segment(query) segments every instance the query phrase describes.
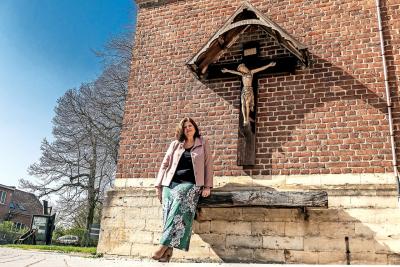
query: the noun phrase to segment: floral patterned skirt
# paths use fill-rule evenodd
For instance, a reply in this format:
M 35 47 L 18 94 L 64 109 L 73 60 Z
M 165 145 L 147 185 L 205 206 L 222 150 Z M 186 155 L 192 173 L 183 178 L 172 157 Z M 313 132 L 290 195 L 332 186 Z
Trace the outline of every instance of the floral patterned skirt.
M 179 183 L 171 182 L 170 187 L 163 187 L 162 199 L 163 205 L 163 232 L 160 240 L 160 244 L 188 251 L 190 242 L 192 227 L 196 209 L 200 194 L 202 188 L 190 183 Z

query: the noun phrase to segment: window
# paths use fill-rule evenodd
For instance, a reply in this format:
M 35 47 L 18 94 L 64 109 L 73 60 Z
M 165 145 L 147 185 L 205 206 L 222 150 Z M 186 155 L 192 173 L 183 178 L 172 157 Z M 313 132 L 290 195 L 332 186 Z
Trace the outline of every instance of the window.
M 0 191 L 0 202 L 1 204 L 5 204 L 6 200 L 7 193 L 4 191 Z
M 19 222 L 14 222 L 14 226 L 16 230 L 20 230 L 21 229 L 21 225 L 23 225 Z

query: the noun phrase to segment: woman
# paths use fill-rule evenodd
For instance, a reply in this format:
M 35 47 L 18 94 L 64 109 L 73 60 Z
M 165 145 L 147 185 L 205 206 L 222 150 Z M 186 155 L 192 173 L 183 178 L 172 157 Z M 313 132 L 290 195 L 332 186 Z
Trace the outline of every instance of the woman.
M 163 262 L 170 260 L 173 248 L 177 248 L 188 252 L 193 221 L 199 196 L 208 197 L 213 185 L 212 158 L 209 146 L 207 140 L 200 136 L 199 129 L 193 119 L 186 117 L 178 124 L 176 132 L 176 140 L 171 143 L 162 162 L 155 184 L 158 198 L 163 206 L 163 232 L 160 241 L 160 246 L 153 254 L 152 258 Z

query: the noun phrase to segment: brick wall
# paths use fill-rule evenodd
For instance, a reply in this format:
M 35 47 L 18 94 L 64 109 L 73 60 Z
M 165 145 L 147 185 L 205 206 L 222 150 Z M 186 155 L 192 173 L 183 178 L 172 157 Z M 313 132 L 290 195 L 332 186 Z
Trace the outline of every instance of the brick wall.
M 1 204 L 0 202 L 0 222 L 4 221 L 4 220 L 8 219 L 9 207 L 9 206 L 11 199 L 12 194 L 14 190 L 8 188 L 0 187 L 0 191 L 6 192 L 6 199 L 4 204 Z
M 266 75 L 260 76 L 258 86 L 256 166 L 250 167 L 236 167 L 237 143 L 237 133 L 240 103 L 240 82 L 238 78 L 232 78 L 202 82 L 196 79 L 185 64 L 208 40 L 240 5 L 242 1 L 169 1 L 159 4 L 147 4 L 139 10 L 136 37 L 136 43 L 122 136 L 117 178 L 154 178 L 160 162 L 168 144 L 172 139 L 176 123 L 184 116 L 189 115 L 199 123 L 202 133 L 209 138 L 215 157 L 215 176 L 260 175 L 292 175 L 366 173 L 383 173 L 392 171 L 388 124 L 386 117 L 385 97 L 375 4 L 374 0 L 360 1 L 249 1 L 258 9 L 277 23 L 310 49 L 312 63 L 309 69 L 297 70 L 295 74 Z M 387 43 L 392 92 L 396 89 L 399 59 L 395 42 L 398 38 L 399 28 L 399 5 L 394 1 L 387 1 L 382 10 Z M 264 37 L 262 55 L 266 57 L 287 53 L 277 46 L 270 46 L 272 41 L 258 28 L 245 33 L 238 42 L 221 60 L 240 60 L 239 50 L 241 44 L 255 36 Z M 396 129 L 398 130 L 399 115 L 398 98 L 394 98 Z
M 252 5 L 277 23 L 309 49 L 311 61 L 310 68 L 296 70 L 294 74 L 264 74 L 259 76 L 256 127 L 256 165 L 251 167 L 236 166 L 241 84 L 238 77 L 199 81 L 185 65 L 242 4 L 240 0 L 205 1 L 183 0 L 137 0 L 140 6 L 138 16 L 134 55 L 119 154 L 116 188 L 108 193 L 103 214 L 98 252 L 148 258 L 157 244 L 161 229 L 161 209 L 151 185 L 166 149 L 173 138 L 176 123 L 184 116 L 193 117 L 209 140 L 214 155 L 215 187 L 237 184 L 268 186 L 278 190 L 312 190 L 316 188 L 328 191 L 329 209 L 313 209 L 308 211 L 308 217 L 296 209 L 240 208 L 202 209 L 194 226 L 194 235 L 189 253 L 174 251 L 174 258 L 178 260 L 213 261 L 228 261 L 337 264 L 356 263 L 400 264 L 399 211 L 396 203 L 384 83 L 375 1 L 337 0 L 320 1 L 284 0 L 249 1 Z M 382 15 L 388 66 L 396 144 L 400 141 L 400 99 L 398 91 L 400 72 L 400 3 L 396 0 L 382 1 Z M 261 57 L 267 59 L 287 55 L 287 51 L 278 46 L 261 28 L 253 27 L 242 35 L 218 63 L 229 62 L 241 62 L 241 44 L 253 39 L 261 41 Z

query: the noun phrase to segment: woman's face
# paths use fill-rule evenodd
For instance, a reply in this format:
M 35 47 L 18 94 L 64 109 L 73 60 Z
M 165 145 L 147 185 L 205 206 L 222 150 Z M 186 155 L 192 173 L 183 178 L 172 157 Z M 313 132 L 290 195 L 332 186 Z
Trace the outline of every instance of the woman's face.
M 184 130 L 185 137 L 188 139 L 189 138 L 193 138 L 193 137 L 195 133 L 195 128 L 191 122 L 190 121 L 186 121 L 184 124 L 183 130 Z

